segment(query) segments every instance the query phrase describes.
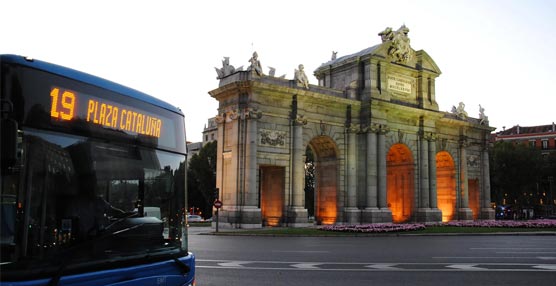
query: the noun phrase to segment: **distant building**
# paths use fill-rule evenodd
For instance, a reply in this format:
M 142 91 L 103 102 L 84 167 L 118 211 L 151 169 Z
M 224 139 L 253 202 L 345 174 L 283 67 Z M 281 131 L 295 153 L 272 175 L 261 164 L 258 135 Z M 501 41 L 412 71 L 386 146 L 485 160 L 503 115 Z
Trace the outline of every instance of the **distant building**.
M 502 141 L 513 142 L 517 144 L 527 144 L 531 147 L 541 150 L 543 155 L 547 155 L 552 152 L 556 152 L 556 126 L 554 122 L 552 124 L 526 127 L 517 125 L 509 129 L 498 132 L 493 134 L 491 140 L 492 142 Z
M 215 117 L 208 119 L 208 124 L 204 126 L 203 135 L 203 139 L 202 144 L 203 146 L 208 143 L 211 142 L 216 141 L 218 134 L 218 127 L 216 122 Z
M 201 142 L 197 142 L 191 143 L 193 142 L 187 142 L 188 161 L 188 163 L 192 156 L 199 153 L 203 145 L 203 143 Z
M 187 142 L 188 162 L 192 157 L 193 155 L 198 154 L 203 146 L 210 142 L 216 141 L 217 137 L 218 127 L 214 117 L 208 119 L 208 123 L 204 126 L 202 142 Z

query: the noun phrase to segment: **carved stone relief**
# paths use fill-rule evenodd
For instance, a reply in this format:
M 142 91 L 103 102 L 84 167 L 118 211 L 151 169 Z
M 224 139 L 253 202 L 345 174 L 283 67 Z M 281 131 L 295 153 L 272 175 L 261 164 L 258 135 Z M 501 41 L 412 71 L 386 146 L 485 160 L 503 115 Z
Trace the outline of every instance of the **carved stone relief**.
M 285 147 L 286 145 L 286 140 L 287 132 L 283 131 L 260 129 L 259 134 L 259 143 L 261 146 L 280 147 Z

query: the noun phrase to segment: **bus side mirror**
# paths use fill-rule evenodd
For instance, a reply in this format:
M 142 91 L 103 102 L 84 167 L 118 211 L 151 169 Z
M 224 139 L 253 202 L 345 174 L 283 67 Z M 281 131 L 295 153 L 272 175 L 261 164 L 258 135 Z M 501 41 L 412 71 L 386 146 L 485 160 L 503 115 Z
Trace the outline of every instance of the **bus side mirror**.
M 18 156 L 17 144 L 18 134 L 18 130 L 17 121 L 10 119 L 6 119 L 2 118 L 0 122 L 1 137 L 0 149 L 1 167 L 2 173 L 7 173 L 11 168 L 15 166 Z

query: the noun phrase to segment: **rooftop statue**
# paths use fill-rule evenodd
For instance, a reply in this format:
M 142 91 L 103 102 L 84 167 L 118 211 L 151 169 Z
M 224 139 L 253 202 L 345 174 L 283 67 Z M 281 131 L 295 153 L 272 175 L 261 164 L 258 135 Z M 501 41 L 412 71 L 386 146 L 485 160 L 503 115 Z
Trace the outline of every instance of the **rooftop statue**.
M 484 112 L 485 110 L 479 103 L 479 114 L 480 124 L 483 125 L 488 125 L 488 116 L 486 116 Z
M 388 55 L 396 62 L 407 63 L 413 56 L 413 52 L 410 46 L 410 40 L 408 34 L 410 30 L 403 24 L 397 31 L 393 31 L 392 28 L 388 27 L 383 31 L 378 34 L 381 38 L 383 43 L 390 43 L 390 47 L 388 49 Z
M 451 112 L 461 119 L 466 120 L 468 116 L 467 112 L 465 110 L 465 104 L 462 102 L 460 102 L 457 108 L 454 105 L 452 108 Z
M 304 71 L 304 66 L 301 64 L 298 66 L 299 70 L 297 69 L 294 70 L 294 79 L 296 82 L 297 86 L 302 87 L 306 87 L 304 88 L 309 89 L 309 84 L 308 79 Z
M 260 76 L 264 75 L 260 61 L 258 60 L 258 56 L 257 52 L 253 52 L 253 54 L 249 61 L 250 63 L 250 65 L 248 69 L 246 70 L 251 71 L 252 71 L 258 75 Z
M 383 43 L 389 41 L 393 40 L 393 37 L 394 35 L 391 27 L 387 27 L 386 29 L 378 34 L 381 38 Z
M 269 76 L 272 77 L 276 77 L 276 69 L 273 67 L 268 66 L 269 70 Z M 286 75 L 284 74 L 280 76 L 277 77 L 280 78 L 284 79 Z
M 219 68 L 221 69 L 215 67 L 215 69 L 217 73 L 217 79 L 221 79 L 237 71 L 241 71 L 243 68 L 243 66 L 239 68 L 236 70 L 233 65 L 230 65 L 229 62 L 229 57 L 224 57 L 224 60 L 222 60 L 222 68 Z

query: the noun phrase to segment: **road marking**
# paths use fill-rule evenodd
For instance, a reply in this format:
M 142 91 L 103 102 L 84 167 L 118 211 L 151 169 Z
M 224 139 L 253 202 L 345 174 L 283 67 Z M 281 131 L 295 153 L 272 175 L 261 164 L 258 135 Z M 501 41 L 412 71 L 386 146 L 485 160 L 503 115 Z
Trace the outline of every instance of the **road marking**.
M 376 263 L 378 264 L 374 264 L 365 266 L 367 268 L 375 269 L 380 270 L 400 270 L 400 268 L 392 267 L 398 264 L 384 263 Z
M 383 271 L 406 272 L 452 272 L 456 271 L 467 272 L 479 272 L 483 271 L 500 272 L 556 272 L 556 264 L 520 263 L 483 263 L 479 262 L 469 263 L 455 263 L 451 262 L 433 263 L 389 263 L 391 262 L 379 263 L 341 262 L 308 262 L 274 261 L 245 261 L 223 260 L 207 260 L 197 259 L 196 268 L 217 269 L 256 270 L 307 271 L 338 271 L 361 272 L 379 272 Z
M 291 264 L 290 266 L 301 269 L 321 269 L 316 266 L 323 264 L 321 263 L 300 263 L 296 264 Z
M 461 256 L 459 257 L 451 256 L 449 257 L 430 257 L 433 259 L 502 259 L 506 260 L 511 259 L 517 259 L 521 260 L 526 259 L 534 259 L 549 260 L 556 259 L 556 257 L 549 257 L 529 256 Z
M 500 252 L 495 252 L 498 254 L 556 254 L 556 252 L 552 252 L 536 251 L 502 251 Z
M 534 268 L 541 269 L 552 270 L 556 271 L 556 265 L 552 264 L 548 265 L 537 265 L 532 267 Z
M 226 267 L 235 267 L 240 268 L 244 267 L 243 263 L 244 264 L 250 263 L 251 262 L 241 261 L 229 261 L 231 262 L 226 262 L 218 263 L 219 266 Z
M 538 259 L 545 260 L 556 260 L 556 257 L 537 257 Z
M 475 250 L 500 250 L 504 249 L 519 250 L 521 249 L 526 250 L 539 250 L 543 249 L 548 250 L 556 250 L 556 247 L 473 247 L 468 249 Z
M 446 267 L 465 271 L 482 271 L 489 270 L 484 268 L 474 267 L 478 264 L 455 264 L 451 265 L 447 265 Z
M 276 250 L 271 251 L 274 253 L 330 253 L 330 251 L 288 251 L 286 250 L 282 251 Z

